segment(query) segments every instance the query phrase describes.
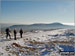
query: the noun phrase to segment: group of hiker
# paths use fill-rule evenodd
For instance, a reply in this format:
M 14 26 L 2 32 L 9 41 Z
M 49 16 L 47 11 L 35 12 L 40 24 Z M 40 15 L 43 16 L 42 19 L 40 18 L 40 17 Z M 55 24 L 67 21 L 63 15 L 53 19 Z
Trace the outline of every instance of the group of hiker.
M 11 38 L 10 32 L 11 32 L 9 28 L 6 28 L 5 32 L 6 30 L 6 40 L 9 36 L 10 40 Z M 16 38 L 17 32 L 17 30 L 15 29 L 13 30 L 14 36 L 14 40 L 18 39 Z M 21 29 L 19 30 L 20 36 L 22 39 L 23 30 Z

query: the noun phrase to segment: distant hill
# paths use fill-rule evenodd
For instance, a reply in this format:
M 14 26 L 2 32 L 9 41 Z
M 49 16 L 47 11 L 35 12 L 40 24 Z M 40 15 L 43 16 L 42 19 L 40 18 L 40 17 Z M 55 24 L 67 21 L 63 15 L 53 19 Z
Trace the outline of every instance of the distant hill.
M 49 24 L 37 24 L 25 25 L 13 25 L 9 27 L 12 29 L 16 28 L 18 31 L 21 27 L 23 30 L 28 30 L 41 29 L 51 29 L 64 28 L 68 28 L 75 29 L 75 27 L 74 26 L 66 25 L 59 23 L 53 23 Z

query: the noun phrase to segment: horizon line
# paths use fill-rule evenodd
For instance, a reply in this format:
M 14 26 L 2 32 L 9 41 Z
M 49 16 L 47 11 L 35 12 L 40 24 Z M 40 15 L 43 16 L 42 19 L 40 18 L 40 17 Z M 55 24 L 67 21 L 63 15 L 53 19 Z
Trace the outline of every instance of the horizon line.
M 55 22 L 48 23 L 44 22 L 46 23 L 0 23 L 1 24 L 21 24 L 26 25 L 37 24 L 47 24 L 56 23 L 60 23 L 66 25 L 70 25 L 74 26 L 74 23 L 67 23 Z

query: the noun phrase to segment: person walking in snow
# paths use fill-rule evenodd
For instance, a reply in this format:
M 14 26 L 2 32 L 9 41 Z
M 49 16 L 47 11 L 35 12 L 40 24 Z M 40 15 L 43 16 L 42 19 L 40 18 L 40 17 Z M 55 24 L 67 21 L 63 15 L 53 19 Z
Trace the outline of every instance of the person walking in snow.
M 19 32 L 20 34 L 21 39 L 22 38 L 23 30 L 21 28 Z
M 9 36 L 11 40 L 10 29 L 8 28 L 6 28 L 6 40 L 8 37 Z
M 16 40 L 16 36 L 17 32 L 15 28 L 13 32 L 14 32 L 14 40 Z

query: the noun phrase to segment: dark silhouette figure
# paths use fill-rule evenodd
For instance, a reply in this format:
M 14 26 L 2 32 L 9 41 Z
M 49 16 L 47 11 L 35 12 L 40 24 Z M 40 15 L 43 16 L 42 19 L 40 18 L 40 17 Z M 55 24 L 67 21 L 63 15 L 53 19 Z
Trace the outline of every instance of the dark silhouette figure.
M 10 29 L 8 28 L 6 28 L 6 40 L 8 37 L 9 36 L 11 40 Z
M 19 32 L 20 34 L 21 39 L 22 38 L 23 30 L 21 28 Z
M 14 40 L 16 40 L 16 36 L 17 32 L 15 28 L 14 30 Z

